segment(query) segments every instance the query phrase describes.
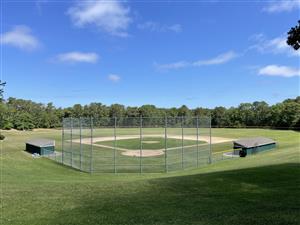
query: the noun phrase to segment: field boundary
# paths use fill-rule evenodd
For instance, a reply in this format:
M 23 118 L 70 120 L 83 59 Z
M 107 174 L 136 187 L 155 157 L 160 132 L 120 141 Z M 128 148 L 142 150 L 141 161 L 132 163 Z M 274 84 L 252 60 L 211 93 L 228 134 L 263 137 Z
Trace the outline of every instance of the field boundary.
M 131 149 L 114 146 L 99 144 L 99 142 L 125 140 L 134 139 L 138 139 L 141 137 L 138 135 L 120 135 L 115 138 L 111 136 L 101 137 L 93 137 L 93 146 L 109 149 L 123 151 L 121 154 L 125 156 L 143 157 L 147 157 L 164 155 L 166 151 L 182 149 L 182 147 L 182 146 L 175 147 L 156 149 L 148 149 L 142 148 L 141 150 L 137 149 Z M 183 148 L 189 148 L 208 145 L 210 140 L 208 136 L 201 136 L 198 140 L 206 143 L 197 144 L 191 145 L 187 145 L 183 146 Z M 232 139 L 220 137 L 211 137 L 212 144 L 215 144 L 234 141 Z M 72 141 L 76 143 L 88 144 L 89 146 L 91 143 L 91 138 L 83 138 L 81 139 L 73 139 Z M 193 135 L 185 135 L 183 140 L 190 140 L 197 141 L 197 137 Z M 167 138 L 181 140 L 183 136 L 177 135 L 168 135 Z M 164 135 L 156 134 L 147 134 L 142 137 L 159 137 L 164 138 Z

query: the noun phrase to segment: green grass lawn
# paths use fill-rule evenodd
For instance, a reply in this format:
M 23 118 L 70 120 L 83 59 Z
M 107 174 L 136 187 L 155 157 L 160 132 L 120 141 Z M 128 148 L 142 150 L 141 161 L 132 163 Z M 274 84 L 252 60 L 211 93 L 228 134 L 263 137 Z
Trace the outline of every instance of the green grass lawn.
M 142 140 L 142 148 L 145 149 L 153 149 L 151 150 L 160 149 L 164 149 L 165 147 L 165 139 L 160 137 L 143 137 Z M 117 140 L 116 145 L 116 147 L 124 148 L 126 149 L 139 150 L 141 145 L 141 141 L 138 137 L 133 139 L 129 139 Z M 197 141 L 191 140 L 187 140 L 185 139 L 182 143 L 182 140 L 173 138 L 168 138 L 167 141 L 167 148 L 171 148 L 184 146 L 195 145 L 197 144 Z M 96 144 L 106 145 L 109 146 L 113 147 L 114 145 L 114 141 L 104 141 L 100 142 L 96 142 Z M 198 144 L 202 144 L 207 142 L 199 141 Z
M 174 172 L 157 174 L 91 174 L 80 172 L 45 158 L 33 159 L 30 154 L 24 152 L 24 142 L 29 139 L 39 137 L 56 139 L 57 147 L 61 146 L 61 130 L 40 130 L 31 132 L 7 131 L 2 132 L 7 138 L 1 145 L 1 224 L 10 225 L 90 225 L 98 224 L 105 225 L 120 224 L 125 225 L 158 224 L 198 224 L 237 225 L 246 224 L 283 225 L 300 223 L 300 178 L 299 155 L 300 151 L 299 132 L 261 129 L 212 129 L 213 136 L 233 138 L 264 136 L 275 139 L 278 144 L 276 149 L 248 157 L 234 160 L 224 160 L 205 167 Z M 230 147 L 229 142 L 227 146 L 213 145 L 213 152 L 225 150 Z

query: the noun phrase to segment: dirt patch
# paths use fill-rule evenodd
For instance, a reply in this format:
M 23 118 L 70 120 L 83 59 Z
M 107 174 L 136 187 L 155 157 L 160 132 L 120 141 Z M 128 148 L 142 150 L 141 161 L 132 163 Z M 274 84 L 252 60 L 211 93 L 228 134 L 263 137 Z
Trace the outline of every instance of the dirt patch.
M 234 139 L 219 137 L 212 136 L 211 139 L 211 143 L 214 144 L 228 142 L 233 141 Z M 93 137 L 93 143 L 97 142 L 108 141 L 113 141 L 115 137 L 111 136 L 107 136 L 109 137 Z M 123 136 L 118 136 L 117 135 L 116 140 L 133 139 L 140 138 L 140 136 L 138 135 L 121 135 Z M 195 135 L 184 135 L 184 139 L 187 140 L 197 140 L 197 136 Z M 208 143 L 210 142 L 210 137 L 208 136 L 199 136 L 199 141 L 204 141 Z M 83 138 L 82 141 L 83 144 L 90 144 L 91 142 L 91 138 Z M 176 139 L 180 139 L 183 137 L 180 135 L 169 135 L 166 137 Z M 160 137 L 164 138 L 164 135 L 158 135 L 152 134 L 154 135 L 143 135 L 143 137 Z M 80 143 L 80 139 L 73 139 L 73 142 Z
M 164 151 L 162 150 L 141 150 L 143 151 L 137 150 L 127 150 L 121 153 L 121 154 L 126 156 L 137 157 L 148 157 L 159 156 L 164 154 Z
M 147 144 L 155 144 L 160 142 L 158 141 L 142 141 L 142 143 Z
M 138 150 L 132 150 L 124 148 L 117 147 L 115 148 L 113 146 L 103 145 L 98 142 L 108 141 L 112 141 L 116 138 L 112 136 L 107 136 L 109 137 L 93 137 L 93 139 L 89 138 L 83 138 L 81 141 L 82 144 L 91 144 L 93 141 L 93 145 L 96 146 L 104 148 L 114 149 L 121 151 L 122 151 L 122 155 L 134 157 L 149 157 L 162 155 L 165 153 L 165 149 L 155 149 L 157 150 L 143 149 L 142 151 Z M 233 141 L 233 139 L 226 138 L 220 137 L 213 137 L 205 136 L 199 136 L 199 141 L 202 141 L 207 142 L 199 145 L 206 145 L 211 141 L 212 145 L 213 144 L 228 142 Z M 116 140 L 134 139 L 141 137 L 138 135 L 121 135 L 123 136 L 118 136 L 117 135 Z M 197 140 L 197 136 L 195 135 L 184 135 L 184 139 L 187 140 Z M 180 139 L 183 137 L 180 135 L 169 135 L 166 137 L 176 139 Z M 143 137 L 160 137 L 164 138 L 164 135 L 157 135 L 153 134 L 151 135 L 143 135 Z M 143 143 L 151 144 L 152 143 L 156 143 L 159 141 L 143 141 Z M 175 147 L 169 148 L 166 150 L 173 150 L 177 149 L 182 148 L 181 145 L 180 147 Z M 73 142 L 78 143 L 80 143 L 80 139 L 74 139 Z M 190 147 L 194 147 L 197 145 L 192 145 L 188 146 L 183 146 L 186 148 Z

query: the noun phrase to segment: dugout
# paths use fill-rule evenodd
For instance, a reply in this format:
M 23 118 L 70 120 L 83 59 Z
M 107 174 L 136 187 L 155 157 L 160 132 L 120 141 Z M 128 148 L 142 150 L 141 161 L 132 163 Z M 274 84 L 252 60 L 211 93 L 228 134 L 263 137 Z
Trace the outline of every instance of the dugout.
M 42 155 L 46 155 L 54 153 L 55 149 L 55 142 L 54 140 L 44 139 L 33 139 L 35 140 L 30 140 L 26 142 L 26 151 L 32 153 L 32 154 L 36 153 Z
M 249 154 L 249 155 L 264 151 L 272 149 L 276 147 L 276 142 L 273 140 L 269 138 L 261 137 L 257 137 L 253 138 L 245 138 L 234 141 L 233 142 L 233 146 L 235 154 L 239 154 L 242 157 L 244 157 Z

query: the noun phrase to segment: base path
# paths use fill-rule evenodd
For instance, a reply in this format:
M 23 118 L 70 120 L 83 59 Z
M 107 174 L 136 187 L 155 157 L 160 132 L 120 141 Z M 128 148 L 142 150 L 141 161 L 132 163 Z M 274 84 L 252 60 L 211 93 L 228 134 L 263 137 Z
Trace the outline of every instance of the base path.
M 222 137 L 213 137 L 212 135 L 211 140 L 212 144 L 213 144 L 228 142 L 235 140 L 233 139 L 226 138 Z M 108 137 L 93 137 L 93 143 L 105 141 L 113 141 L 115 137 L 111 136 L 106 136 Z M 140 135 L 121 135 L 123 136 L 118 136 L 117 135 L 116 140 L 120 140 L 133 139 L 140 138 Z M 184 139 L 187 140 L 192 140 L 196 141 L 197 140 L 197 136 L 195 135 L 184 135 Z M 209 143 L 210 139 L 209 136 L 199 136 L 199 141 L 204 141 L 208 143 Z M 91 138 L 82 138 L 81 142 L 84 144 L 91 144 Z M 141 137 L 159 137 L 163 138 L 166 136 L 162 135 L 155 135 L 157 134 L 150 135 L 146 134 L 148 135 L 144 135 Z M 180 135 L 168 135 L 167 138 L 180 139 L 183 137 Z M 72 141 L 76 143 L 80 143 L 80 139 L 73 139 Z
M 123 151 L 121 154 L 126 156 L 147 157 L 163 155 L 165 151 L 165 149 L 157 149 L 155 150 L 151 149 L 133 150 L 118 147 L 114 148 L 113 146 L 103 145 L 97 142 L 112 141 L 116 139 L 113 136 L 108 136 L 106 137 L 93 137 L 93 145 L 96 146 L 104 148 L 114 149 L 118 150 Z M 220 137 L 211 137 L 211 144 L 215 144 L 233 141 L 233 139 L 226 138 Z M 140 138 L 140 135 L 121 135 L 123 136 L 118 136 L 117 135 L 116 140 L 118 140 L 135 139 Z M 202 145 L 206 145 L 210 142 L 210 137 L 208 136 L 199 136 L 199 141 L 203 141 L 208 143 L 203 144 L 199 144 L 199 146 Z M 196 141 L 198 136 L 194 135 L 184 135 L 184 139 L 187 140 L 192 140 Z M 82 144 L 91 144 L 91 138 L 82 138 L 81 141 Z M 158 135 L 154 134 L 150 135 L 146 134 L 148 135 L 144 135 L 141 137 L 159 137 L 163 138 L 166 136 L 162 135 Z M 182 135 L 168 135 L 167 138 L 180 139 L 182 139 Z M 180 147 L 175 147 L 169 148 L 166 150 L 172 150 L 182 148 L 181 145 Z M 80 143 L 80 139 L 73 139 L 72 141 L 76 143 Z M 188 145 L 183 147 L 185 148 L 198 146 L 196 145 Z
M 150 157 L 163 155 L 165 150 L 141 150 L 143 151 L 137 150 L 127 150 L 121 153 L 121 154 L 126 156 L 137 157 Z

